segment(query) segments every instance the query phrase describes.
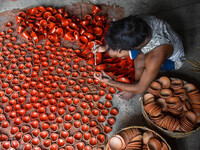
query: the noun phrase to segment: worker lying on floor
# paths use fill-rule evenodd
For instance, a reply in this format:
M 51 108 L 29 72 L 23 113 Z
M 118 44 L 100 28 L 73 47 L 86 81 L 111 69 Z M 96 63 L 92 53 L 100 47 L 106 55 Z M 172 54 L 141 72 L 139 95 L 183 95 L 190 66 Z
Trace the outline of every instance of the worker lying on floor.
M 103 52 L 107 52 L 111 57 L 115 57 L 124 58 L 129 56 L 134 59 L 135 77 L 135 84 L 126 83 L 115 81 L 103 71 L 99 74 L 95 74 L 94 77 L 107 84 L 123 90 L 122 92 L 118 93 L 118 96 L 123 99 L 128 99 L 132 98 L 136 94 L 140 94 L 144 93 L 151 83 L 156 77 L 160 70 L 176 70 L 180 68 L 183 64 L 185 57 L 182 43 L 180 37 L 174 31 L 169 24 L 153 16 L 130 16 L 115 22 L 111 24 L 106 35 L 105 40 L 106 45 L 97 45 L 96 49 L 92 49 L 92 53 Z

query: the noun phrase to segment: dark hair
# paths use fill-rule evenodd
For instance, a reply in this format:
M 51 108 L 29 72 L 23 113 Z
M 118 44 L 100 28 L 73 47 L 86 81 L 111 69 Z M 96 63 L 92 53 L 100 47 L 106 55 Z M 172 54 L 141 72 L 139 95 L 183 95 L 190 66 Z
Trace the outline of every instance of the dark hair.
M 132 15 L 127 17 L 112 23 L 111 24 L 106 34 L 105 41 L 108 46 L 108 48 L 110 48 L 114 50 L 120 49 L 121 50 L 128 50 L 138 46 L 143 43 L 148 36 L 150 31 L 149 29 L 151 28 L 149 26 L 141 17 L 137 16 L 132 16 Z

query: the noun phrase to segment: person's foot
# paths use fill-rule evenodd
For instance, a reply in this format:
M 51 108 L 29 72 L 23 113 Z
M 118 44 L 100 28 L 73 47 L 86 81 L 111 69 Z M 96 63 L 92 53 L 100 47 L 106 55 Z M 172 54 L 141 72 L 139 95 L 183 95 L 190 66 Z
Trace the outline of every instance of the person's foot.
M 132 99 L 135 95 L 136 94 L 132 92 L 122 91 L 118 91 L 116 94 L 117 97 L 123 100 L 128 100 Z

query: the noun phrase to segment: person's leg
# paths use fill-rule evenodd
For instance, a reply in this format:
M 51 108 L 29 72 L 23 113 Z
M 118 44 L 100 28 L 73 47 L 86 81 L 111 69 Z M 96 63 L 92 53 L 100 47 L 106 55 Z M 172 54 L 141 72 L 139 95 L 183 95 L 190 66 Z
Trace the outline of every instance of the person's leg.
M 145 57 L 146 56 L 142 53 L 140 53 L 136 58 L 134 62 L 135 74 L 135 82 L 138 82 L 144 70 L 145 66 L 145 61 L 144 63 Z M 134 97 L 135 95 L 135 93 L 131 92 L 124 91 L 120 91 L 115 95 L 118 97 L 124 100 L 128 100 Z

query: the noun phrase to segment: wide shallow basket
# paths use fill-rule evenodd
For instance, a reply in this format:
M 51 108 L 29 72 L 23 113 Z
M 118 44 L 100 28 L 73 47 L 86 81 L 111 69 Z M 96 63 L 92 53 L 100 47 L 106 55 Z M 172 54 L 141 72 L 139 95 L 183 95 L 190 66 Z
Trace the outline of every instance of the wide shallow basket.
M 173 132 L 163 128 L 157 125 L 152 121 L 147 113 L 144 108 L 144 102 L 143 104 L 144 99 L 143 95 L 141 98 L 140 96 L 140 100 L 139 98 L 141 104 L 142 112 L 143 115 L 148 124 L 149 125 L 154 129 L 159 132 L 163 133 L 168 136 L 174 138 L 182 138 L 187 137 L 193 134 L 198 130 L 200 129 L 199 122 L 196 126 L 192 131 L 186 132 L 179 132 L 177 131 Z M 182 79 L 176 78 L 168 78 L 172 81 L 173 80 L 180 80 Z M 184 84 L 189 83 L 187 82 L 183 80 L 182 80 Z M 147 91 L 145 94 L 148 93 Z
M 150 131 L 161 139 L 162 141 L 163 142 L 167 145 L 168 149 L 169 150 L 171 150 L 171 148 L 164 138 L 156 132 L 146 127 L 140 126 L 130 126 L 125 128 L 124 128 L 120 130 L 120 131 L 115 134 L 115 135 L 122 131 L 132 128 L 135 129 L 139 129 L 141 131 L 145 131 L 143 132 Z M 110 150 L 109 145 L 108 147 L 108 142 L 105 148 L 105 150 Z

